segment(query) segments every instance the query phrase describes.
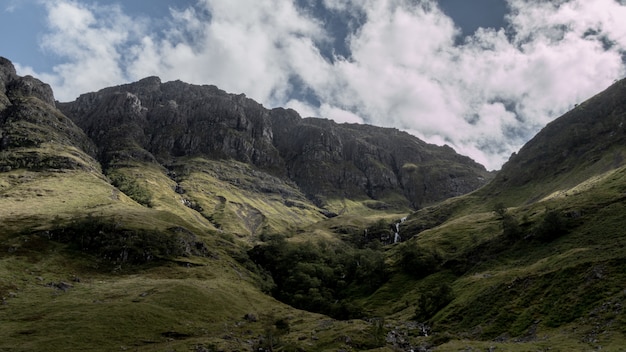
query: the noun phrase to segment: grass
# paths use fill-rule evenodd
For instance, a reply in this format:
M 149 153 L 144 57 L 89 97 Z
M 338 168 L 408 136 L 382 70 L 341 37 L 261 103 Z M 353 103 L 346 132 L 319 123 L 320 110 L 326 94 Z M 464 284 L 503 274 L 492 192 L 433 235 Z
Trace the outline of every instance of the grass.
M 409 319 L 420 291 L 428 287 L 428 282 L 451 280 L 456 299 L 430 320 L 435 337 L 417 339 L 440 345 L 436 350 L 446 351 L 467 348 L 494 348 L 516 351 L 527 351 L 559 346 L 563 350 L 587 350 L 601 347 L 618 350 L 624 340 L 624 313 L 622 308 L 626 294 L 623 288 L 626 239 L 623 234 L 625 209 L 623 200 L 626 181 L 626 168 L 622 167 L 596 176 L 536 203 L 509 209 L 509 213 L 519 220 L 527 238 L 512 242 L 502 237 L 499 217 L 493 212 L 468 213 L 465 206 L 455 207 L 453 203 L 473 202 L 474 194 L 448 201 L 456 211 L 441 213 L 440 206 L 420 211 L 410 217 L 405 228 L 416 230 L 427 220 L 444 213 L 444 223 L 418 233 L 408 245 L 416 245 L 425 250 L 435 250 L 441 257 L 442 271 L 419 281 L 399 273 L 363 303 L 375 313 L 400 321 Z M 566 215 L 567 233 L 549 242 L 532 238 L 536 227 L 542 220 L 547 208 Z M 402 247 L 392 247 L 389 252 L 391 257 L 397 257 L 395 251 Z
M 195 201 L 201 208 L 200 213 L 216 227 L 225 232 L 234 234 L 247 239 L 256 237 L 264 233 L 285 233 L 302 226 L 316 222 L 324 218 L 319 209 L 311 204 L 293 184 L 289 184 L 274 176 L 252 168 L 248 165 L 234 161 L 211 161 L 200 158 L 192 158 L 173 166 L 180 184 L 185 193 L 180 196 Z
M 35 117 L 44 107 L 37 105 L 33 109 L 15 110 L 23 119 L 16 119 L 9 130 L 17 144 L 2 152 L 3 170 L 0 180 L 0 351 L 44 351 L 124 350 L 149 351 L 178 350 L 255 350 L 268 340 L 276 350 L 336 351 L 345 350 L 394 351 L 423 345 L 438 351 L 477 350 L 622 350 L 626 343 L 625 290 L 626 167 L 618 167 L 624 150 L 621 146 L 597 154 L 583 164 L 572 158 L 558 169 L 544 171 L 542 178 L 507 189 L 493 186 L 425 207 L 411 214 L 399 231 L 406 243 L 375 247 L 375 255 L 383 254 L 387 280 L 370 295 L 354 288 L 350 300 L 372 320 L 339 320 L 289 307 L 264 293 L 264 274 L 247 256 L 247 249 L 268 235 L 283 234 L 293 246 L 317 246 L 326 252 L 364 244 L 354 241 L 368 230 L 384 230 L 410 213 L 405 199 L 394 193 L 379 195 L 381 199 L 329 197 L 315 204 L 283 177 L 239 162 L 191 157 L 176 159 L 165 167 L 146 162 L 129 161 L 111 165 L 104 176 L 97 163 L 57 132 L 50 141 L 47 125 Z M 118 229 L 107 234 L 114 237 L 141 230 L 147 239 L 166 234 L 179 245 L 200 244 L 200 248 L 135 263 L 115 260 L 54 240 L 55 231 L 92 218 Z M 430 254 L 432 268 L 421 278 L 402 265 L 404 253 Z M 452 292 L 441 309 L 415 314 L 442 284 Z M 408 162 L 402 168 L 410 180 L 445 175 L 441 165 L 432 165 L 431 174 Z M 499 202 L 507 206 L 506 213 L 522 235 L 506 237 L 503 216 L 492 211 Z M 544 236 L 546 214 L 556 214 L 560 232 Z M 403 345 L 386 340 L 396 334 L 407 342 Z M 424 323 L 431 329 L 425 337 L 418 323 Z M 341 276 L 340 268 L 333 268 L 333 275 Z M 67 123 L 61 116 L 52 115 L 61 123 Z M 88 235 L 103 235 L 92 229 Z
M 224 230 L 222 235 L 203 215 L 181 203 L 181 197 L 193 198 L 204 208 L 209 208 L 200 195 L 214 191 L 229 197 L 228 205 L 244 200 L 246 205 L 264 210 L 277 231 L 296 227 L 291 223 L 310 225 L 323 216 L 299 195 L 294 199 L 310 208 L 286 206 L 284 200 L 275 195 L 265 200 L 261 196 L 246 198 L 246 190 L 241 191 L 219 178 L 201 178 L 212 170 L 195 171 L 176 181 L 167 176 L 163 169 L 143 164 L 129 164 L 114 171 L 132 178 L 140 186 L 151 190 L 150 208 L 139 204 L 109 183 L 102 174 L 84 170 L 40 171 L 14 170 L 0 174 L 1 253 L 0 258 L 0 326 L 0 350 L 15 351 L 39 350 L 62 351 L 107 350 L 134 350 L 141 351 L 186 350 L 202 347 L 220 350 L 252 350 L 276 320 L 287 319 L 291 330 L 280 337 L 280 344 L 286 348 L 304 348 L 315 351 L 343 348 L 369 349 L 372 345 L 369 323 L 362 321 L 337 322 L 320 315 L 296 310 L 264 294 L 257 285 L 258 277 L 230 257 L 247 246 L 232 241 Z M 89 216 L 106 221 L 112 221 L 127 229 L 153 229 L 158 232 L 175 226 L 184 227 L 196 234 L 210 249 L 209 255 L 163 259 L 141 265 L 113 264 L 101 258 L 73 250 L 66 245 L 49 240 L 43 231 Z M 256 323 L 243 318 L 248 312 L 258 317 Z M 293 213 L 292 219 L 277 216 L 285 210 Z M 65 291 L 54 286 L 61 283 L 71 284 Z M 182 185 L 185 193 L 176 193 L 176 185 Z M 216 188 L 196 190 L 195 186 L 212 187 Z
M 142 269 L 125 273 L 104 273 L 66 264 L 60 256 L 47 256 L 37 263 L 26 264 L 19 257 L 2 257 L 0 264 L 0 277 L 4 280 L 16 282 L 15 294 L 0 307 L 0 349 L 10 351 L 46 350 L 55 351 L 114 350 L 160 351 L 165 350 L 187 350 L 202 346 L 223 350 L 252 350 L 254 344 L 277 319 L 286 319 L 291 330 L 280 338 L 283 346 L 299 346 L 311 350 L 335 349 L 359 343 L 367 344 L 370 338 L 365 332 L 370 326 L 362 321 L 338 322 L 322 316 L 295 310 L 260 293 L 239 270 L 231 266 L 223 267 L 224 262 L 207 259 L 201 266 L 185 267 L 169 265 Z M 48 286 L 48 282 L 69 282 L 73 286 L 65 291 Z M 245 314 L 253 314 L 259 320 L 253 321 L 244 319 Z M 71 281 L 78 276 L 81 282 Z
M 286 207 L 284 199 L 271 192 L 261 198 L 255 189 L 236 188 L 233 179 L 245 177 L 252 171 L 227 162 L 208 168 L 205 160 L 195 160 L 193 168 L 173 179 L 161 168 L 138 164 L 116 169 L 151 191 L 151 207 L 140 205 L 109 184 L 102 175 L 80 169 L 61 172 L 13 170 L 0 175 L 0 208 L 3 214 L 0 271 L 1 318 L 0 349 L 9 351 L 46 350 L 112 350 L 123 349 L 143 351 L 186 350 L 202 347 L 219 350 L 252 349 L 281 319 L 288 322 L 289 332 L 276 332 L 284 349 L 297 348 L 316 351 L 350 348 L 357 350 L 393 350 L 392 346 L 379 347 L 380 338 L 372 337 L 373 323 L 361 320 L 337 321 L 311 313 L 295 310 L 263 294 L 257 284 L 258 276 L 231 258 L 254 236 L 240 228 L 217 230 L 210 220 L 211 199 L 225 197 L 223 217 L 239 224 L 246 215 L 236 211 L 241 204 L 263 211 L 270 230 L 291 233 L 290 241 L 305 245 L 312 239 L 340 244 L 382 219 L 390 224 L 407 215 L 401 211 L 377 211 L 357 201 L 337 202 L 350 211 L 320 222 L 317 208 Z M 398 328 L 414 346 L 435 345 L 438 351 L 495 347 L 502 350 L 525 351 L 546 349 L 583 350 L 598 348 L 617 350 L 625 343 L 624 292 L 624 203 L 626 168 L 618 169 L 600 175 L 532 204 L 507 209 L 519 221 L 526 234 L 531 234 L 547 209 L 573 214 L 568 221 L 568 233 L 547 243 L 530 238 L 509 242 L 503 238 L 499 217 L 491 210 L 471 212 L 477 194 L 453 199 L 411 215 L 401 227 L 401 233 L 415 237 L 407 243 L 384 248 L 391 279 L 372 294 L 355 300 L 370 317 L 385 317 L 384 334 L 413 320 L 422 294 L 441 282 L 450 284 L 455 299 L 429 319 L 433 334 L 424 338 L 417 328 Z M 192 231 L 211 248 L 209 256 L 178 257 L 140 265 L 114 265 L 29 232 L 72 220 L 81 213 L 122 222 L 128 228 L 167 229 L 175 223 Z M 396 267 L 400 248 L 410 245 L 437 253 L 440 259 L 438 272 L 421 280 L 408 276 Z M 197 202 L 203 210 L 199 212 L 181 203 L 183 197 Z M 66 292 L 53 286 L 63 281 L 72 285 Z M 243 318 L 248 312 L 258 317 L 256 323 Z M 306 204 L 306 199 L 297 194 L 292 200 Z M 281 212 L 292 212 L 291 218 L 278 216 Z M 176 193 L 178 185 L 186 192 Z M 235 237 L 228 238 L 229 229 Z

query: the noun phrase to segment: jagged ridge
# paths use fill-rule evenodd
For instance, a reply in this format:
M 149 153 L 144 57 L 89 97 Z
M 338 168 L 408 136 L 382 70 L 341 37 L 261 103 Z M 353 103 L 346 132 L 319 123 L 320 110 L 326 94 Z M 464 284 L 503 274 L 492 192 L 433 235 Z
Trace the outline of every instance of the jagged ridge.
M 228 94 L 214 86 L 201 86 L 188 84 L 178 81 L 163 83 L 156 77 L 150 77 L 137 82 L 82 95 L 75 102 L 58 104 L 59 108 L 89 135 L 99 147 L 99 156 L 106 167 L 125 160 L 139 160 L 159 163 L 165 165 L 180 157 L 201 155 L 217 159 L 232 158 L 294 181 L 312 199 L 322 206 L 327 198 L 334 197 L 386 200 L 395 200 L 398 204 L 418 207 L 472 191 L 486 183 L 491 177 L 483 167 L 470 159 L 456 154 L 451 148 L 430 145 L 404 132 L 364 125 L 338 124 L 329 120 L 310 118 L 303 119 L 293 110 L 278 108 L 269 110 L 243 95 Z

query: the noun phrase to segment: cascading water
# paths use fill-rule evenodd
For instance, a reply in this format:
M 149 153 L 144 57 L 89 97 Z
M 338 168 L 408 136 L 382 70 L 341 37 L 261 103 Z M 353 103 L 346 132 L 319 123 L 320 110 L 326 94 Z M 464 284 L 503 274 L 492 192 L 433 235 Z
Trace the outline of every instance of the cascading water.
M 396 230 L 394 235 L 394 239 L 393 244 L 397 243 L 401 241 L 401 238 L 399 234 L 400 230 L 400 224 L 404 223 L 406 221 L 407 217 L 404 217 L 400 219 L 400 222 L 396 223 L 395 224 L 395 228 Z

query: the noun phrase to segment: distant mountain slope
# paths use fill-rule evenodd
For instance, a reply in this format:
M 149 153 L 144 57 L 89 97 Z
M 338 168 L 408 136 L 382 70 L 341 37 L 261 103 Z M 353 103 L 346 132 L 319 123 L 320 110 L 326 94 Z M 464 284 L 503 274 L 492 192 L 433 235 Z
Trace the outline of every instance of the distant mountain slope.
M 626 80 L 621 80 L 547 125 L 516 154 L 513 154 L 493 181 L 478 193 L 493 197 L 507 198 L 510 206 L 519 205 L 536 201 L 556 191 L 568 189 L 593 176 L 624 165 L 626 161 Z
M 106 167 L 125 160 L 138 160 L 166 165 L 181 157 L 202 156 L 211 159 L 232 159 L 249 164 L 278 176 L 292 180 L 319 206 L 324 206 L 329 199 L 372 199 L 388 202 L 395 206 L 407 206 L 418 207 L 469 192 L 483 185 L 490 177 L 483 167 L 470 159 L 456 154 L 451 148 L 429 145 L 412 136 L 396 130 L 360 125 L 337 124 L 328 120 L 309 118 L 302 120 L 294 110 L 276 109 L 269 110 L 242 95 L 228 94 L 213 86 L 190 85 L 179 81 L 163 83 L 155 76 L 137 82 L 82 95 L 75 102 L 58 104 L 59 108 L 89 135 L 99 148 L 99 156 Z

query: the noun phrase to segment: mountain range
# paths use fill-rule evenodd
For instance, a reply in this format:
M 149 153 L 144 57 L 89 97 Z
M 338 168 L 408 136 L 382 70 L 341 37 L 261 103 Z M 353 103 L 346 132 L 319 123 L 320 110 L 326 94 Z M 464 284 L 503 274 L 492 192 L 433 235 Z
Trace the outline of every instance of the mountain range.
M 300 117 L 296 111 L 282 108 L 268 109 L 245 96 L 227 93 L 214 86 L 161 81 L 157 76 L 79 96 L 74 102 L 57 103 L 50 86 L 31 76 L 19 77 L 10 61 L 0 57 L 0 313 L 2 350 L 191 350 L 195 351 L 448 350 L 541 350 L 558 347 L 564 350 L 618 349 L 626 343 L 624 310 L 626 263 L 624 224 L 626 185 L 625 153 L 626 81 L 619 81 L 546 126 L 496 173 L 447 147 L 434 146 L 396 129 Z

